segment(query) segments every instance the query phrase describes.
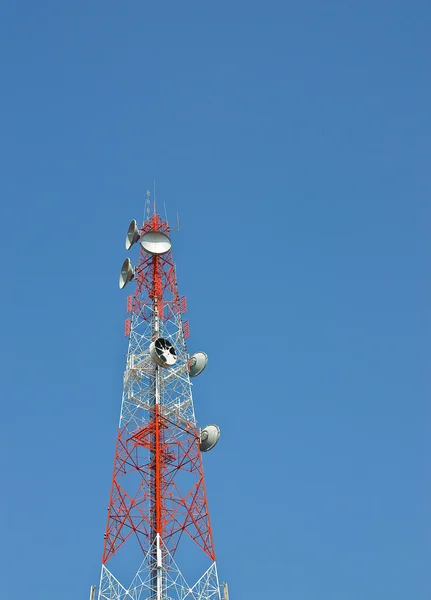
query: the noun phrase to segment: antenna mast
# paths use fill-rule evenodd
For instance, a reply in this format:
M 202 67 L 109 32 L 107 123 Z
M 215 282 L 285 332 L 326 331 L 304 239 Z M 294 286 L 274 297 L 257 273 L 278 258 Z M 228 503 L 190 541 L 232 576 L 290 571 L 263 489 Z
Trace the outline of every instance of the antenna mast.
M 200 431 L 196 424 L 190 380 L 204 371 L 208 358 L 202 351 L 190 356 L 185 348 L 190 326 L 183 316 L 187 308 L 185 296 L 179 297 L 168 223 L 157 214 L 154 197 L 154 215 L 149 215 L 150 199 L 147 191 L 146 216 L 143 226 L 139 229 L 135 220 L 131 222 L 126 239 L 126 250 L 139 242 L 139 259 L 135 268 L 128 258 L 123 263 L 119 283 L 121 289 L 134 280 L 136 289 L 127 298 L 125 333 L 129 341 L 124 378 L 124 385 L 102 561 L 98 600 L 222 600 L 205 489 L 202 454 L 212 449 L 219 439 L 220 431 L 216 425 L 209 425 Z M 94 599 L 96 591 L 92 588 L 89 598 Z M 227 600 L 227 585 L 222 596 Z

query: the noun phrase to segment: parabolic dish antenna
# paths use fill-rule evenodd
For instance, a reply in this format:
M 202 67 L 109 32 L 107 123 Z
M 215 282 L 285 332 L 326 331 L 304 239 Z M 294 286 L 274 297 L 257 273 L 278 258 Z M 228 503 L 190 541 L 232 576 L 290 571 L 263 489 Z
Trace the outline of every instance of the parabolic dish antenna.
M 217 425 L 211 424 L 213 425 L 208 425 L 201 430 L 200 439 L 200 449 L 202 452 L 206 452 L 212 449 L 217 443 L 220 436 L 220 430 Z
M 130 259 L 126 258 L 122 265 L 119 280 L 119 286 L 122 290 L 128 282 L 129 283 L 134 277 L 134 271 Z
M 145 251 L 149 253 L 158 255 L 163 254 L 169 251 L 171 247 L 171 243 L 169 238 L 164 234 L 158 231 L 151 231 L 144 234 L 141 238 L 141 242 L 142 247 Z
M 132 220 L 129 226 L 126 238 L 125 244 L 126 250 L 129 250 L 133 244 L 137 242 L 139 239 L 139 229 L 138 229 L 136 220 Z
M 175 364 L 177 357 L 175 349 L 173 345 L 167 340 L 163 338 L 159 338 L 152 342 L 150 346 L 150 355 L 152 360 L 158 365 L 165 368 L 169 367 Z
M 195 377 L 201 373 L 205 368 L 207 364 L 208 360 L 206 353 L 202 352 L 198 352 L 190 357 L 189 366 L 189 377 Z

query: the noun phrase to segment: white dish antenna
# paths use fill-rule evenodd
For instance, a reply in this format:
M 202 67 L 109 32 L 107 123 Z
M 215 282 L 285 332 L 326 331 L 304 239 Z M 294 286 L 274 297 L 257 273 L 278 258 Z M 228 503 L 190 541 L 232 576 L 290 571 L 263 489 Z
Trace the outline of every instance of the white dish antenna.
M 158 255 L 163 254 L 169 251 L 171 247 L 171 242 L 168 236 L 158 231 L 149 231 L 143 235 L 140 242 L 142 247 L 145 251 L 149 253 Z
M 175 349 L 173 345 L 167 340 L 163 338 L 159 338 L 152 342 L 150 346 L 150 355 L 152 360 L 158 365 L 165 368 L 172 366 L 176 363 L 177 357 Z
M 131 263 L 130 259 L 126 258 L 122 265 L 119 280 L 119 286 L 122 290 L 126 285 L 128 283 L 134 278 L 134 270 Z
M 129 226 L 126 238 L 125 245 L 126 250 L 129 250 L 132 246 L 134 244 L 139 240 L 140 235 L 136 220 L 132 220 Z
M 201 430 L 200 437 L 200 451 L 205 452 L 210 451 L 217 443 L 219 439 L 220 435 L 220 428 L 216 425 L 212 424 L 207 426 Z
M 205 368 L 208 362 L 208 356 L 203 352 L 197 352 L 190 357 L 189 364 L 189 377 L 195 377 L 201 373 Z

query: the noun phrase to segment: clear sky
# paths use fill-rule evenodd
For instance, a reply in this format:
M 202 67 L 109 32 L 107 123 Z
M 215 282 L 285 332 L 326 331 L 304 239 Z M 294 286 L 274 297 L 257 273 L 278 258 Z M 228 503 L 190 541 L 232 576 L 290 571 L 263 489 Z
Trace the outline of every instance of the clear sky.
M 182 229 L 172 240 L 181 293 L 188 297 L 189 351 L 206 350 L 210 363 L 193 388 L 199 425 L 216 422 L 223 432 L 218 447 L 205 457 L 206 482 L 221 579 L 230 582 L 231 600 L 429 600 L 430 518 L 429 298 L 430 258 L 430 3 L 407 1 L 186 2 L 18 0 L 0 3 L 0 107 L 1 345 L 0 455 L 2 464 L 0 586 L 4 600 L 87 600 L 89 585 L 98 581 L 126 348 L 123 332 L 126 297 L 117 284 L 128 222 L 143 217 L 145 193 L 156 177 L 159 205 L 166 204 L 171 221 L 179 211 Z

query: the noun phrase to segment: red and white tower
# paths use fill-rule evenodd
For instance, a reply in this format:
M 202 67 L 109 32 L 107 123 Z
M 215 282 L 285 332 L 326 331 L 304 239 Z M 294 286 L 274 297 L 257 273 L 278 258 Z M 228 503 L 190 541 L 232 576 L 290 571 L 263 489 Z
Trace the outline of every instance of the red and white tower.
M 188 336 L 188 322 L 183 320 L 187 301 L 178 294 L 176 273 L 171 250 L 170 227 L 155 212 L 140 227 L 132 220 L 126 239 L 126 250 L 138 242 L 140 249 L 136 268 L 127 258 L 123 263 L 119 284 L 121 289 L 134 279 L 136 291 L 127 297 L 127 310 L 130 314 L 126 320 L 125 333 L 129 338 L 122 400 L 102 561 L 98 600 L 218 600 L 227 599 L 227 585 L 221 595 L 206 495 L 201 453 L 213 448 L 221 434 L 217 426 L 210 425 L 201 430 L 197 426 L 193 407 L 191 379 L 203 371 L 208 360 L 204 352 L 188 355 L 185 341 Z M 89 598 L 94 598 L 96 591 L 93 587 Z

